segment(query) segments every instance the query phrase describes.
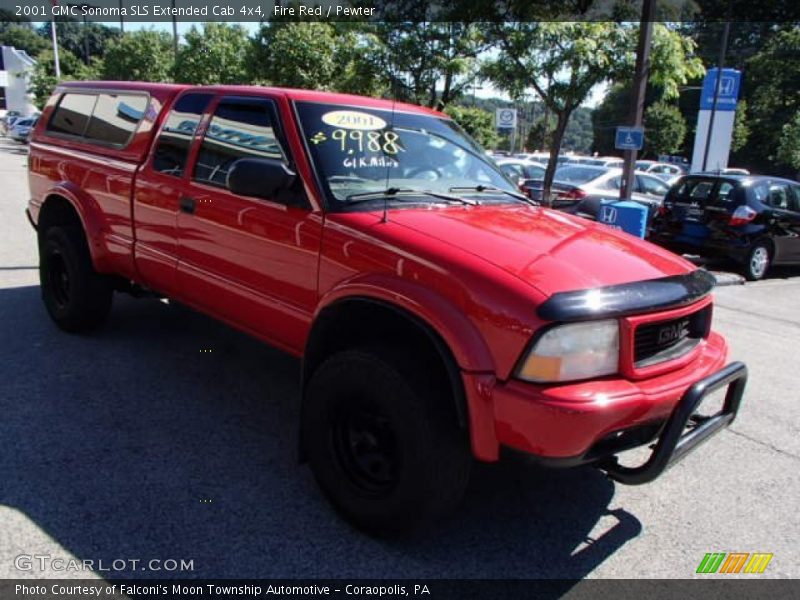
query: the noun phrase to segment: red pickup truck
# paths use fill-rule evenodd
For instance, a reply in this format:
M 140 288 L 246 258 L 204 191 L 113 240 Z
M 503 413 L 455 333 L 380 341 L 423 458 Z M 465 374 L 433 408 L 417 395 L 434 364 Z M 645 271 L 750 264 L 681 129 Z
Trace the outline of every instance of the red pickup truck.
M 497 461 L 503 449 L 521 452 L 554 467 L 594 464 L 620 483 L 653 481 L 669 465 L 735 419 L 747 374 L 742 363 L 726 364 L 726 341 L 711 330 L 713 276 L 675 255 L 606 226 L 542 208 L 525 197 L 456 123 L 440 112 L 392 101 L 304 90 L 230 86 L 199 87 L 129 82 L 85 82 L 60 84 L 44 110 L 31 142 L 29 217 L 38 234 L 42 298 L 51 317 L 64 331 L 81 332 L 100 326 L 109 314 L 114 292 L 143 290 L 184 303 L 302 358 L 301 456 L 308 461 L 323 492 L 345 517 L 368 532 L 402 532 L 454 507 L 465 489 L 472 460 Z M 615 457 L 624 450 L 653 443 L 653 452 L 643 465 L 623 467 Z M 712 391 L 726 388 L 724 404 L 717 413 L 699 417 L 696 408 Z

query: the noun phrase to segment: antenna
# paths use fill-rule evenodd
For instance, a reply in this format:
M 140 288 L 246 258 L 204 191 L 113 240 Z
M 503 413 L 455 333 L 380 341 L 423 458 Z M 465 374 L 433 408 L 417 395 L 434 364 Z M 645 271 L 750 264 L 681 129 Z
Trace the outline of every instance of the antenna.
M 396 75 L 392 79 L 392 103 L 389 130 L 394 130 L 395 108 L 397 92 L 397 79 Z M 388 194 L 384 194 L 383 207 L 383 213 L 381 221 L 383 223 L 388 223 Z M 385 189 L 388 189 L 390 176 L 391 163 L 387 160 L 386 167 L 386 176 Z

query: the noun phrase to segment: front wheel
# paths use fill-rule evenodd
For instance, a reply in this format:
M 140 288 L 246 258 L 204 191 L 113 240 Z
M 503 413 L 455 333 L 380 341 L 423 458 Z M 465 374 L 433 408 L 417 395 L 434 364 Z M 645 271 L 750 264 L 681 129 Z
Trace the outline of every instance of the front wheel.
M 307 456 L 314 475 L 323 492 L 338 511 L 356 526 L 372 534 L 387 535 L 406 533 L 455 507 L 462 496 L 467 484 L 472 459 L 466 437 L 458 427 L 446 399 L 436 394 L 437 387 L 418 375 L 431 365 L 415 365 L 406 358 L 400 358 L 380 350 L 349 350 L 335 354 L 320 365 L 313 374 L 307 386 L 303 411 L 302 434 Z
M 748 254 L 744 268 L 744 274 L 747 280 L 754 281 L 762 279 L 766 274 L 769 268 L 771 260 L 771 249 L 765 242 L 757 242 L 751 248 Z
M 61 328 L 70 332 L 81 332 L 95 329 L 105 322 L 111 307 L 113 290 L 107 278 L 95 272 L 85 239 L 81 231 L 73 228 L 51 227 L 44 232 L 40 245 L 40 281 L 42 297 L 48 312 L 55 323 Z

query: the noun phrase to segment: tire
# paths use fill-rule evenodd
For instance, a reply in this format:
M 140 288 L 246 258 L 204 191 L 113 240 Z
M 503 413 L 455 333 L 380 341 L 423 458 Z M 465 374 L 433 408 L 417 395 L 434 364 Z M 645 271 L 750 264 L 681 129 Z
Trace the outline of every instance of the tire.
M 325 495 L 340 514 L 357 527 L 372 535 L 391 536 L 408 533 L 455 508 L 462 497 L 467 484 L 472 460 L 467 437 L 459 428 L 450 402 L 437 394 L 443 387 L 425 378 L 426 368 L 379 348 L 342 351 L 330 357 L 317 368 L 307 385 L 303 408 L 302 433 L 306 455 L 315 478 Z
M 109 278 L 95 272 L 83 233 L 80 229 L 55 226 L 46 230 L 40 242 L 40 284 L 43 301 L 50 316 L 61 329 L 73 333 L 78 333 L 96 329 L 106 321 L 111 308 L 113 291 Z
M 771 247 L 765 242 L 756 242 L 749 250 L 743 270 L 743 274 L 748 281 L 756 281 L 761 279 L 765 276 L 769 269 L 772 258 Z

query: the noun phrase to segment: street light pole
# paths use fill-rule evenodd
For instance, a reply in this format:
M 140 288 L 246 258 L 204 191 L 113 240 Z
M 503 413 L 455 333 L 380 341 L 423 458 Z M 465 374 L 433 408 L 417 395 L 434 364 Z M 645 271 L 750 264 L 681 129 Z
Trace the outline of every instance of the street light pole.
M 649 72 L 649 58 L 653 27 L 653 19 L 655 15 L 655 0 L 644 0 L 642 9 L 634 77 L 633 94 L 629 118 L 629 124 L 633 127 L 642 127 L 646 88 Z M 635 162 L 637 157 L 637 150 L 626 150 L 624 154 L 624 163 L 622 181 L 620 189 L 620 200 L 630 199 L 634 181 Z

